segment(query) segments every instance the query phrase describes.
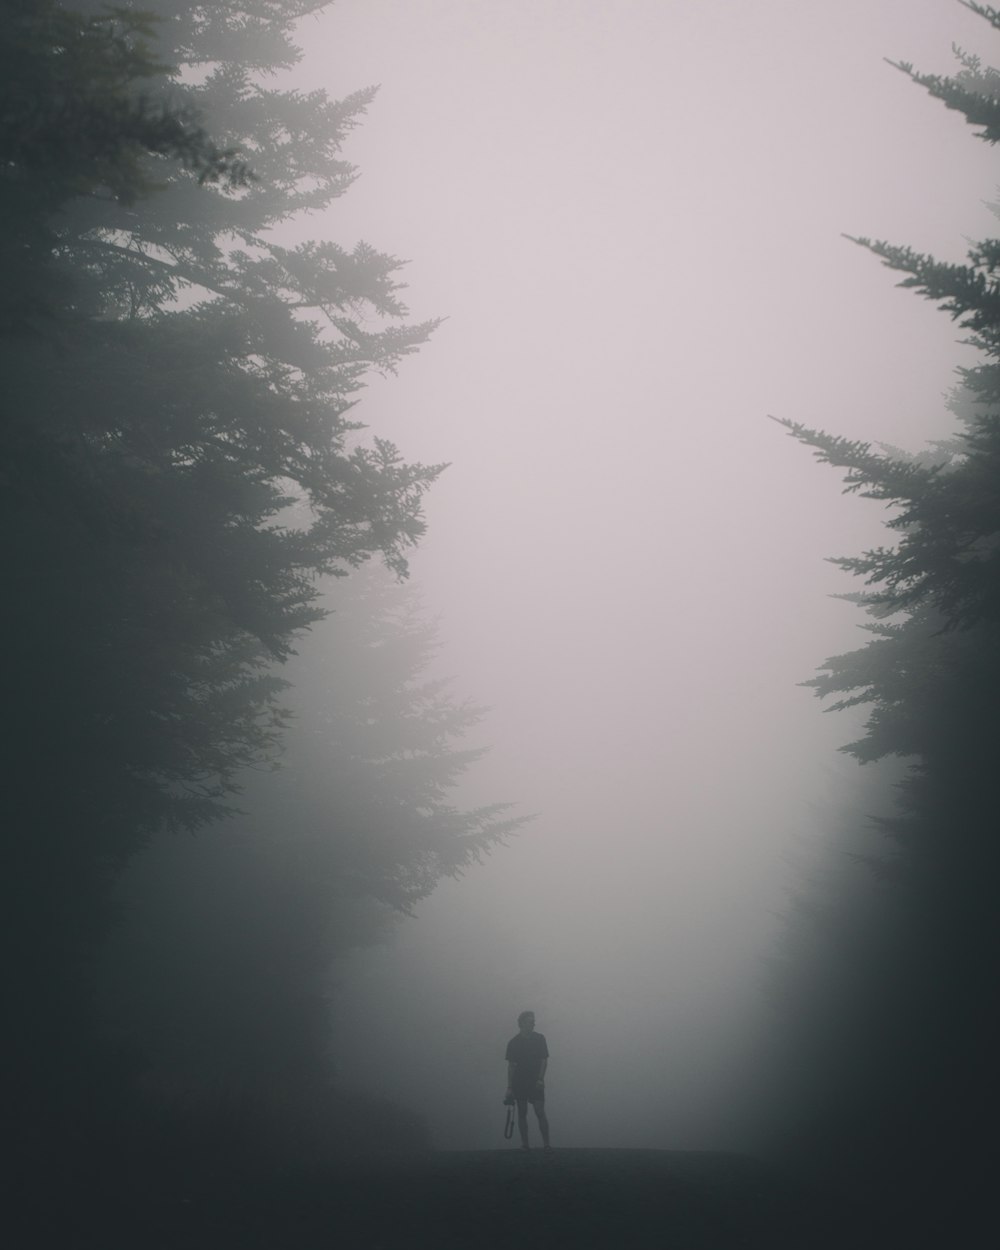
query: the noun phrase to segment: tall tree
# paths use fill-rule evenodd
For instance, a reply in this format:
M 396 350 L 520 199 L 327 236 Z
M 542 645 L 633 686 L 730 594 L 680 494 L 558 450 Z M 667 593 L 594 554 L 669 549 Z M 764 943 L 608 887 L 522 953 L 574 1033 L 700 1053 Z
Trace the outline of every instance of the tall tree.
M 480 753 L 462 744 L 481 712 L 451 695 L 448 684 L 426 672 L 436 646 L 434 627 L 422 616 L 412 590 L 374 566 L 328 588 L 331 615 L 315 626 L 286 670 L 294 685 L 288 696 L 294 712 L 278 767 L 244 776 L 239 813 L 207 839 L 160 835 L 130 866 L 119 889 L 126 916 L 107 948 L 101 982 L 107 1028 L 143 1050 L 145 1079 L 167 1104 L 181 1096 L 210 1109 L 220 1090 L 251 1099 L 271 1124 L 273 1141 L 310 1133 L 315 1150 L 336 1135 L 343 1146 L 358 1146 L 358 1124 L 335 1109 L 336 1039 L 329 1028 L 332 964 L 356 946 L 379 940 L 445 875 L 456 875 L 523 823 L 498 806 L 477 810 L 458 809 L 451 798 L 457 779 Z
M 17 734 L 9 752 L 4 822 L 10 846 L 4 877 L 6 983 L 24 1026 L 7 1036 L 28 1091 L 24 1118 L 35 1122 L 39 1090 L 61 1073 L 72 1084 L 83 1014 L 81 962 L 111 918 L 110 886 L 124 861 L 159 828 L 196 828 L 226 811 L 240 772 L 275 751 L 282 722 L 274 662 L 288 656 L 296 635 L 321 616 L 315 577 L 342 574 L 379 552 L 397 573 L 422 530 L 421 496 L 439 470 L 405 463 L 385 440 L 365 441 L 351 411 L 368 369 L 390 370 L 429 335 L 432 324 L 407 325 L 396 276 L 400 263 L 362 243 L 348 250 L 323 241 L 286 249 L 265 239 L 267 228 L 304 207 L 319 207 L 348 187 L 354 171 L 336 153 L 370 96 L 362 92 L 342 102 L 257 87 L 253 77 L 289 60 L 289 31 L 303 4 L 164 5 L 154 30 L 132 5 L 109 12 L 12 1 L 0 34 L 3 80 L 3 245 L 15 280 L 4 289 L 1 352 L 7 410 L 2 496 L 5 548 L 7 715 Z M 169 34 L 188 60 L 215 66 L 200 85 L 191 87 L 164 55 Z M 199 120 L 210 105 L 220 139 L 211 141 Z M 370 317 L 397 323 L 373 331 Z
M 981 363 L 964 370 L 950 407 L 960 423 L 958 436 L 915 456 L 783 423 L 824 462 L 846 471 L 847 490 L 890 504 L 893 543 L 837 562 L 866 582 L 859 600 L 870 616 L 868 645 L 827 661 L 811 684 L 819 696 L 836 696 L 834 707 L 869 706 L 865 733 L 844 749 L 864 763 L 898 756 L 907 763 L 894 814 L 876 822 L 892 848 L 873 848 L 872 866 L 883 886 L 882 923 L 860 948 L 842 927 L 833 931 L 830 945 L 851 945 L 853 984 L 842 1001 L 855 1041 L 851 1057 L 825 1091 L 818 1123 L 856 1181 L 867 1168 L 870 1184 L 904 1220 L 904 1197 L 915 1185 L 941 1197 L 936 1213 L 956 1220 L 988 1173 L 989 1133 L 997 1109 L 993 1068 L 999 1036 L 991 990 L 1000 968 L 994 882 L 1000 865 L 993 773 L 1000 699 L 1000 242 L 990 239 L 971 248 L 967 264 L 945 264 L 905 247 L 857 239 L 903 278 L 900 284 L 933 300 L 965 329 L 981 354 Z M 960 71 L 951 79 L 916 73 L 908 64 L 897 67 L 979 127 L 977 136 L 992 145 L 1000 140 L 999 75 L 959 49 Z M 968 7 L 1000 29 L 1000 11 L 970 3 Z

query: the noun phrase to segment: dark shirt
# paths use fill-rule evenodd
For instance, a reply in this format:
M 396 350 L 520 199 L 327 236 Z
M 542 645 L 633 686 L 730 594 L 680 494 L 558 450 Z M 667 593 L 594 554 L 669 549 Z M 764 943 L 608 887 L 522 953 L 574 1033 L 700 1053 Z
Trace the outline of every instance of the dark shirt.
M 539 1079 L 543 1059 L 548 1059 L 549 1053 L 545 1037 L 541 1033 L 533 1032 L 527 1035 L 519 1033 L 508 1042 L 506 1050 L 506 1060 L 513 1063 L 512 1087 L 524 1090 L 530 1090 L 535 1086 Z

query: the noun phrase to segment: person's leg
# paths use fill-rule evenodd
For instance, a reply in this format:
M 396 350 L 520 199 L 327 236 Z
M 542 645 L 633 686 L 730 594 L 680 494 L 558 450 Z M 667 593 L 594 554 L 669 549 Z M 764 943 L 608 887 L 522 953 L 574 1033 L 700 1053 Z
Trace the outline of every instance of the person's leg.
M 545 1149 L 550 1149 L 549 1124 L 545 1111 L 545 1107 L 544 1098 L 534 1100 L 533 1105 L 537 1117 L 542 1138 L 543 1145 Z
M 527 1097 L 516 1097 L 518 1126 L 521 1143 L 521 1150 L 529 1150 L 528 1137 Z

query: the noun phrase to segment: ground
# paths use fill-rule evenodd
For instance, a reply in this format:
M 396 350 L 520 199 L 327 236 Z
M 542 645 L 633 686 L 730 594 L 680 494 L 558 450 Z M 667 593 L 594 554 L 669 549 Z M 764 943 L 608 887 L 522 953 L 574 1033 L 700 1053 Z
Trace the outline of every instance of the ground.
M 816 1196 L 808 1201 L 784 1178 L 757 1160 L 725 1153 L 597 1149 L 509 1150 L 448 1152 L 352 1159 L 309 1175 L 237 1177 L 231 1171 L 185 1183 L 136 1187 L 117 1194 L 111 1177 L 88 1196 L 77 1188 L 72 1199 L 37 1212 L 19 1247 L 59 1245 L 67 1250 L 220 1250 L 322 1250 L 570 1250 L 669 1247 L 673 1250 L 812 1250 L 821 1245 L 859 1245 L 858 1236 L 832 1229 L 833 1206 Z

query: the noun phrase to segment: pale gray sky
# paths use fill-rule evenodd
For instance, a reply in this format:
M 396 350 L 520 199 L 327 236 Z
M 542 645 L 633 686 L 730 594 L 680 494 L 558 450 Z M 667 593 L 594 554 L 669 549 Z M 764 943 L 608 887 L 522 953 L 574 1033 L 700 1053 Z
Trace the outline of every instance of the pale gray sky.
M 381 93 L 344 153 L 362 169 L 356 186 L 308 231 L 406 256 L 413 314 L 450 318 L 398 377 L 370 386 L 357 415 L 414 459 L 453 462 L 428 499 L 429 535 L 412 562 L 414 579 L 442 621 L 442 665 L 464 693 L 492 707 L 482 735 L 494 750 L 467 784 L 467 801 L 508 798 L 540 816 L 512 846 L 457 884 L 443 884 L 391 946 L 364 954 L 341 971 L 336 1034 L 341 1079 L 404 1100 L 428 1115 L 439 1146 L 498 1146 L 503 1046 L 522 1007 L 532 1006 L 551 1045 L 550 1112 L 560 1143 L 702 1147 L 730 1141 L 726 1085 L 758 1007 L 757 982 L 789 876 L 784 858 L 824 798 L 833 749 L 851 733 L 798 686 L 827 655 L 862 643 L 853 609 L 827 597 L 852 586 L 824 560 L 878 539 L 879 509 L 840 495 L 840 482 L 764 418 L 769 412 L 848 435 L 914 446 L 947 430 L 941 398 L 962 355 L 951 322 L 908 292 L 840 232 L 890 238 L 953 260 L 990 227 L 993 161 L 965 124 L 883 62 L 885 56 L 950 73 L 952 41 L 990 55 L 989 27 L 950 0 L 342 0 L 303 25 L 302 83 L 340 95 L 377 82 Z

